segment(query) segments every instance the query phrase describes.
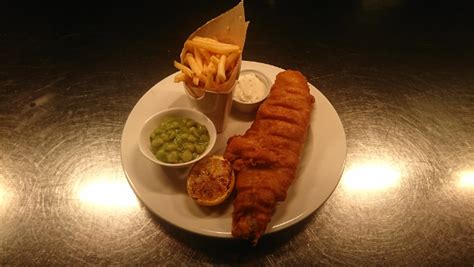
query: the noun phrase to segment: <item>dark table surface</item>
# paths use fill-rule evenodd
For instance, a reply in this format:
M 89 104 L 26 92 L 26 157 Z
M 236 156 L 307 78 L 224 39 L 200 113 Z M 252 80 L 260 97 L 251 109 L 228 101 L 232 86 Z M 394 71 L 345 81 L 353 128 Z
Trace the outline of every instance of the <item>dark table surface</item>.
M 175 71 L 171 61 L 177 58 L 184 40 L 196 27 L 234 5 L 237 1 L 204 1 L 200 4 L 177 1 L 166 6 L 156 4 L 132 8 L 85 6 L 53 7 L 1 7 L 0 16 L 0 264 L 22 265 L 135 264 L 203 265 L 237 263 L 257 265 L 421 265 L 474 265 L 474 27 L 471 7 L 446 1 L 410 1 L 394 0 L 326 1 L 306 2 L 273 0 L 257 1 L 246 2 L 247 18 L 251 21 L 243 59 L 264 62 L 284 68 L 298 69 L 331 101 L 343 123 L 347 139 L 347 155 L 345 169 L 338 186 L 324 205 L 297 225 L 262 238 L 255 248 L 242 241 L 209 238 L 189 233 L 167 223 L 149 212 L 135 197 L 121 166 L 120 139 L 126 119 L 138 99 L 156 83 Z

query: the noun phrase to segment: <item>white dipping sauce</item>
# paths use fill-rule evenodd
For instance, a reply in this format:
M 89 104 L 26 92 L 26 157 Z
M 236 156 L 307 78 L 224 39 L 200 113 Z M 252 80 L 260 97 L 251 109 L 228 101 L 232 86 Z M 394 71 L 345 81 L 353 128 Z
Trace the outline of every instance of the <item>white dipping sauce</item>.
M 262 81 L 253 73 L 248 73 L 240 76 L 237 82 L 234 94 L 235 99 L 241 102 L 249 103 L 256 102 L 264 98 L 266 93 L 266 87 L 263 81 Z

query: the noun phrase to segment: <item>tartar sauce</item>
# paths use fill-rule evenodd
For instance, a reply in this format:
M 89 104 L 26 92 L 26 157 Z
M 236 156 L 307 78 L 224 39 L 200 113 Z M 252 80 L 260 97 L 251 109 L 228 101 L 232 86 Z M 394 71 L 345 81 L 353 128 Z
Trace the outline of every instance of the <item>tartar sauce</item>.
M 253 73 L 248 73 L 240 76 L 236 85 L 234 96 L 235 99 L 242 102 L 249 103 L 255 102 L 260 100 L 265 97 L 266 88 L 264 83 Z

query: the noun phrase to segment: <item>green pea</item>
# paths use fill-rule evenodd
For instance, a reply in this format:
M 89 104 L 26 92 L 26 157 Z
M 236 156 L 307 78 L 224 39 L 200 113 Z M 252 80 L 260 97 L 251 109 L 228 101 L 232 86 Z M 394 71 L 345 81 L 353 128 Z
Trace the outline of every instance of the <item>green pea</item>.
M 151 143 L 152 147 L 157 148 L 161 147 L 164 143 L 164 141 L 160 138 L 159 137 L 154 139 L 153 139 Z
M 199 141 L 202 142 L 208 142 L 209 140 L 209 136 L 207 135 L 200 135 L 199 137 Z
M 182 158 L 183 162 L 186 162 L 192 160 L 193 156 L 192 158 L 192 154 L 189 150 L 185 150 L 185 151 L 181 153 L 181 160 Z
M 160 135 L 160 137 L 164 142 L 168 142 L 170 139 L 168 135 L 163 133 L 163 134 Z
M 168 153 L 166 157 L 167 157 L 167 162 L 173 163 L 177 163 L 179 160 L 178 156 L 178 152 L 177 151 L 173 151 L 169 153 Z
M 167 133 L 169 138 L 171 139 L 169 140 L 175 139 L 176 135 L 177 135 L 176 132 L 177 131 L 168 131 Z
M 185 141 L 187 140 L 183 140 L 180 135 L 178 135 L 174 138 L 174 142 L 177 144 L 181 144 Z
M 198 134 L 198 129 L 195 127 L 191 127 L 190 129 L 189 127 L 189 132 L 194 135 L 198 135 L 199 133 Z
M 162 161 L 166 161 L 166 157 L 167 153 L 163 150 L 158 150 L 160 151 L 157 151 L 155 155 L 158 159 Z
M 198 125 L 198 128 L 197 129 L 199 134 L 205 134 L 203 133 L 209 134 L 207 133 L 207 129 L 206 127 L 202 125 Z
M 198 140 L 194 135 L 189 135 L 187 140 L 190 142 L 194 143 L 195 142 Z
M 179 122 L 174 121 L 174 123 L 173 121 L 170 125 L 170 129 L 176 129 L 180 127 L 180 126 Z
M 194 152 L 195 150 L 195 145 L 191 143 L 184 143 L 183 145 L 184 149 L 191 151 L 189 152 Z
M 192 120 L 187 120 L 185 123 L 186 127 L 191 127 L 196 125 L 196 122 Z
M 196 144 L 195 147 L 196 152 L 199 154 L 203 153 L 205 151 L 206 147 L 202 145 L 198 144 Z
M 177 145 L 173 143 L 169 143 L 167 144 L 165 149 L 168 151 L 173 151 L 178 150 L 178 145 Z

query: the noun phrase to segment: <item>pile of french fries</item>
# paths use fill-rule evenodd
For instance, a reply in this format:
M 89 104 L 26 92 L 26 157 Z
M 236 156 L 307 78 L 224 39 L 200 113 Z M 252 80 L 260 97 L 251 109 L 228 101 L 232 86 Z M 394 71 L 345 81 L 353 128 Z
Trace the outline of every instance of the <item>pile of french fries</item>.
M 220 42 L 211 38 L 195 36 L 191 39 L 186 41 L 184 45 L 187 51 L 183 58 L 183 62 L 181 63 L 174 61 L 174 66 L 181 71 L 174 79 L 175 82 L 188 82 L 197 87 L 209 88 L 210 83 L 214 83 L 221 84 L 228 80 L 231 73 L 240 58 L 241 52 L 241 48 L 237 45 Z

